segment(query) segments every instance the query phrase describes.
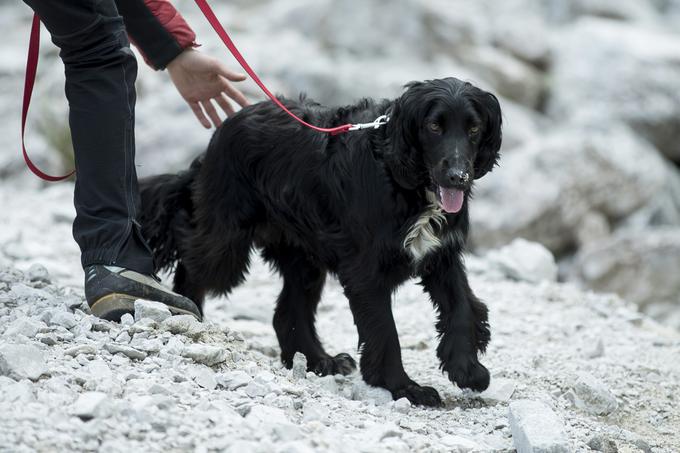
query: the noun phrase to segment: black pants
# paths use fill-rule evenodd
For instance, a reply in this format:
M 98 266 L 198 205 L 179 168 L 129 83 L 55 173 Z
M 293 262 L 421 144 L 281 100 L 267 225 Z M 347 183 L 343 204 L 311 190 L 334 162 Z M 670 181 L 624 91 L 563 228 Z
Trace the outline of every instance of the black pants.
M 69 120 L 75 154 L 76 179 L 74 201 L 77 215 L 73 227 L 73 235 L 82 252 L 81 260 L 84 267 L 93 264 L 114 264 L 148 274 L 154 272 L 151 251 L 141 235 L 140 227 L 136 220 L 140 204 L 135 164 L 135 138 L 134 133 L 137 63 L 129 45 L 124 23 L 116 8 L 114 0 L 24 0 L 40 17 L 52 36 L 52 40 L 60 49 L 60 55 L 65 66 L 66 94 L 69 104 Z

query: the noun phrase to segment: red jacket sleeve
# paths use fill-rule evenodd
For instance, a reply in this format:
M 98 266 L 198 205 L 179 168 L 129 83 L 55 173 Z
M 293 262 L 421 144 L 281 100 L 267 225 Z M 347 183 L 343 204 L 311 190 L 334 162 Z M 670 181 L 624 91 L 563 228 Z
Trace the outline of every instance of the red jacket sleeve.
M 125 21 L 126 27 L 131 40 L 141 52 L 146 62 L 151 66 L 157 69 L 163 69 L 178 55 L 187 48 L 196 46 L 195 40 L 196 36 L 185 20 L 168 0 L 116 0 L 119 12 Z

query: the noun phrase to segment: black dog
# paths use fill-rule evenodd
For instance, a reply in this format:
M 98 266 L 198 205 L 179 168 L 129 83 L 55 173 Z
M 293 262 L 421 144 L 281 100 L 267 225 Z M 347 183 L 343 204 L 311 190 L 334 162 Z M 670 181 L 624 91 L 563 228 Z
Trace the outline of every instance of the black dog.
M 460 80 L 449 78 L 409 84 L 403 96 L 393 101 L 362 101 L 351 107 L 331 109 L 306 100 L 284 102 L 295 113 L 313 124 L 324 126 L 371 121 L 386 113 L 390 121 L 381 128 L 330 136 L 301 127 L 270 101 L 249 106 L 225 122 L 215 133 L 205 154 L 196 159 L 188 171 L 175 175 L 161 175 L 142 181 L 143 231 L 153 249 L 160 269 L 175 266 L 174 290 L 202 304 L 207 293 L 225 294 L 244 281 L 253 247 L 261 248 L 263 257 L 279 271 L 284 281 L 273 319 L 284 365 L 291 367 L 295 351 L 305 353 L 310 369 L 320 374 L 350 373 L 356 366 L 349 354 L 328 355 L 321 345 L 313 322 L 328 271 L 336 275 L 344 289 L 358 330 L 361 353 L 360 369 L 366 383 L 388 389 L 395 399 L 407 397 L 412 403 L 433 406 L 442 402 L 436 390 L 416 384 L 403 369 L 399 340 L 391 309 L 391 293 L 409 277 L 418 276 L 440 314 L 436 326 L 441 339 L 437 352 L 442 368 L 458 386 L 479 391 L 488 388 L 489 372 L 477 359 L 490 340 L 486 306 L 471 292 L 461 257 L 469 227 L 468 202 L 473 181 L 488 173 L 497 162 L 501 139 L 501 111 L 496 97 Z

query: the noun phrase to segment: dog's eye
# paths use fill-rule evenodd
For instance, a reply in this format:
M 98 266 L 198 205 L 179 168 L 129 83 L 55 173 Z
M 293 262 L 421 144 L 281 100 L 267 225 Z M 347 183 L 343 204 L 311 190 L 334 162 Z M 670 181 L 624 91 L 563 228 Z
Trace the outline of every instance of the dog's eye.
M 432 132 L 437 133 L 441 133 L 442 131 L 440 124 L 436 122 L 430 122 L 428 125 L 428 129 Z
M 478 133 L 479 132 L 479 128 L 478 126 L 474 126 L 469 129 L 469 135 L 474 135 Z

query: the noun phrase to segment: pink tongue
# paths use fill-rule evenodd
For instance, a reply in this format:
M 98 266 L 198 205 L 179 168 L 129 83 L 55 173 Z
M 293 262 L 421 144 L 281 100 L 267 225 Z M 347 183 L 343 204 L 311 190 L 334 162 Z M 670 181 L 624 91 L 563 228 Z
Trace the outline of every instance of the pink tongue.
M 448 213 L 456 213 L 461 210 L 463 204 L 464 198 L 464 194 L 462 191 L 453 189 L 447 189 L 439 187 L 441 201 L 443 209 Z

